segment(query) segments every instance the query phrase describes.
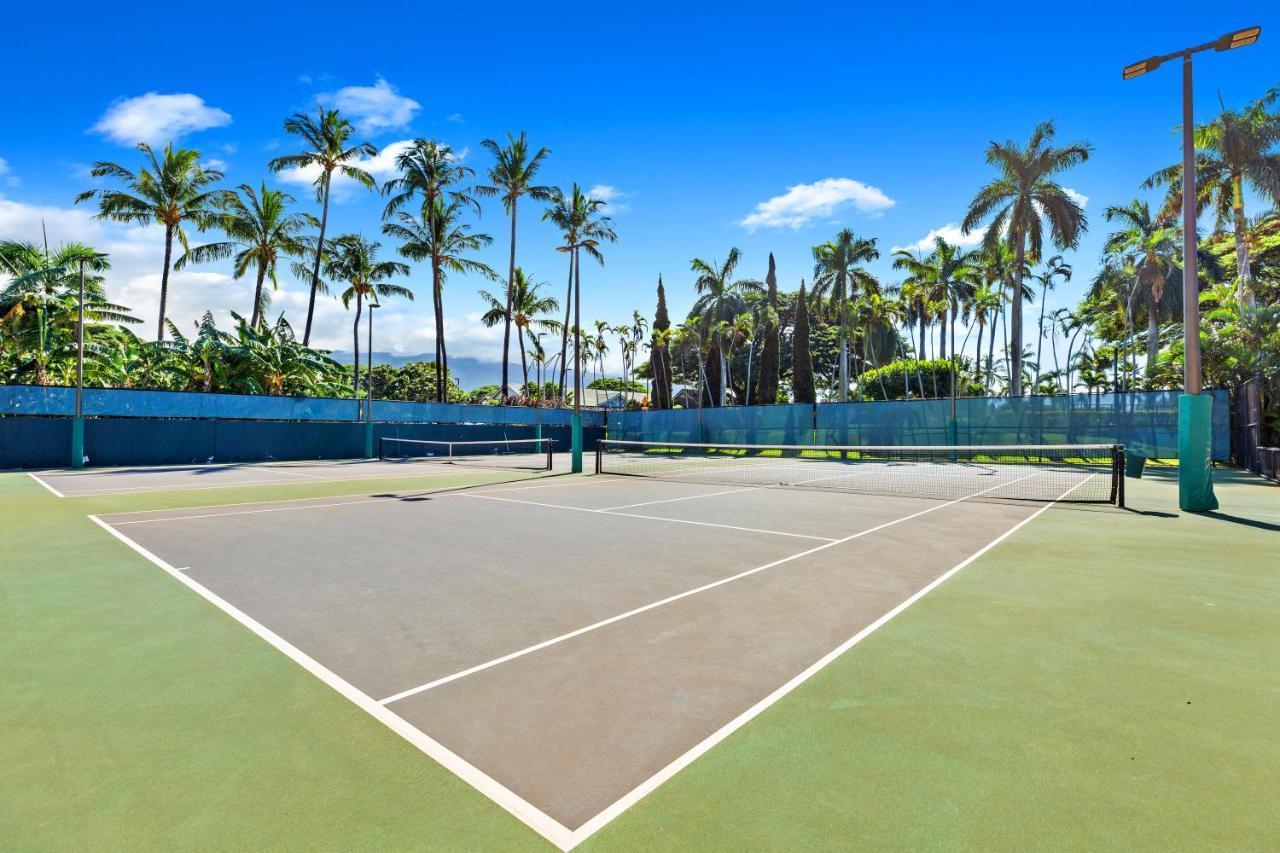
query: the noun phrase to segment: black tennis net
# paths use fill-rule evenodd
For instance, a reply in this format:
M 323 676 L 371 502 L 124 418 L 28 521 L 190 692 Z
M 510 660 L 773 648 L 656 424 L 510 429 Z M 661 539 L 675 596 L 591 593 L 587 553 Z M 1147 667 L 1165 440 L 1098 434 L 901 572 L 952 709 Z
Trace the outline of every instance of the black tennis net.
M 443 441 L 382 437 L 380 441 L 379 458 L 385 460 L 435 463 L 492 468 L 508 468 L 532 470 L 550 470 L 553 464 L 554 438 L 505 439 L 458 441 Z
M 780 487 L 953 500 L 961 498 L 1031 501 L 1098 502 L 1123 506 L 1124 447 L 1119 445 L 977 446 L 874 446 L 738 445 L 602 440 L 597 445 L 596 472 L 682 481 Z

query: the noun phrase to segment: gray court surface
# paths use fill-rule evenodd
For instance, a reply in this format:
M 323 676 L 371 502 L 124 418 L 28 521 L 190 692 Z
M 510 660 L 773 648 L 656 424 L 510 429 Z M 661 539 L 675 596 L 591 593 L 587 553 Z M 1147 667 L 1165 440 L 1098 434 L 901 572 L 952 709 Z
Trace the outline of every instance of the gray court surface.
M 174 490 L 248 486 L 281 485 L 368 479 L 450 476 L 468 472 L 480 473 L 502 468 L 489 463 L 480 468 L 465 463 L 413 460 L 352 459 L 342 460 L 159 466 L 37 471 L 31 475 L 55 493 L 69 497 L 139 493 Z M 567 452 L 556 455 L 556 467 L 567 470 L 569 462 Z M 537 464 L 523 457 L 519 463 L 513 461 L 510 466 Z
M 1041 509 L 1043 505 L 876 497 L 771 488 L 694 484 L 595 474 L 453 490 L 120 514 L 101 519 L 122 536 L 257 622 L 570 832 L 598 817 L 747 711 L 940 577 Z

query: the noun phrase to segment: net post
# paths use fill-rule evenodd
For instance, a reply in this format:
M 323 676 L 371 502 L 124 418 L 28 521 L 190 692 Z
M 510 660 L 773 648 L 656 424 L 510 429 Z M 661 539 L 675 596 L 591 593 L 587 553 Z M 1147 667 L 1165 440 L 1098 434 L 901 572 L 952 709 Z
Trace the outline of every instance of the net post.
M 1112 447 L 1113 465 L 1113 503 L 1120 508 L 1125 508 L 1126 453 L 1124 445 L 1116 445 Z
M 546 449 L 546 470 L 551 471 L 554 467 L 554 439 L 542 439 L 539 435 L 539 439 L 543 441 Z
M 598 440 L 595 451 L 594 474 L 602 474 L 603 440 Z

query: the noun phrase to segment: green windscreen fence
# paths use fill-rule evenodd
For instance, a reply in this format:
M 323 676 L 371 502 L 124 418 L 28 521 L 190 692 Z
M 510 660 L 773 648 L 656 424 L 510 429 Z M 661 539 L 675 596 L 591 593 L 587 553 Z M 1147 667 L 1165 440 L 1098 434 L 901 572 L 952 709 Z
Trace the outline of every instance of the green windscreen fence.
M 609 414 L 608 437 L 614 440 L 692 442 L 735 444 L 903 445 L 947 445 L 951 403 L 947 399 L 693 409 Z M 963 398 L 956 401 L 957 444 L 968 445 L 1124 444 L 1130 452 L 1151 458 L 1178 457 L 1178 390 L 1061 396 Z M 1214 460 L 1227 460 L 1231 455 L 1230 398 L 1226 390 L 1213 390 L 1212 440 Z

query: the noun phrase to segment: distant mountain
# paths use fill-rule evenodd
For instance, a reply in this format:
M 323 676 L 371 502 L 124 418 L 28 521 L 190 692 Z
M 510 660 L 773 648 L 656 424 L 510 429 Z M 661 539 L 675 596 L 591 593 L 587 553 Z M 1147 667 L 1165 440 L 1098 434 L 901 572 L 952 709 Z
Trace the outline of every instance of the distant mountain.
M 483 385 L 498 384 L 501 380 L 501 362 L 486 362 L 474 358 L 460 357 L 449 357 L 449 368 L 456 382 L 465 390 L 472 390 Z M 391 353 L 374 351 L 373 356 L 374 364 L 384 364 L 396 367 L 419 361 L 426 362 L 434 360 L 434 354 L 399 355 Z M 331 357 L 342 364 L 350 364 L 352 360 L 352 351 L 337 350 L 331 353 Z M 511 365 L 509 372 L 510 380 L 515 384 L 520 383 L 521 371 L 518 362 Z M 361 359 L 363 364 L 366 356 L 362 354 Z M 536 377 L 531 376 L 531 381 Z

